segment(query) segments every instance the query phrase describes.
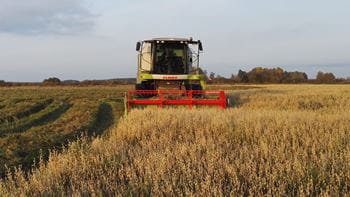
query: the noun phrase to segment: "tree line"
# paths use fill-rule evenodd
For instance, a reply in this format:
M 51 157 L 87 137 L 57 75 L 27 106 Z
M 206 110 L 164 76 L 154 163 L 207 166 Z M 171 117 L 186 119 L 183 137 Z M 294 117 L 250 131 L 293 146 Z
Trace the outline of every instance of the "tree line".
M 115 85 L 122 85 L 133 84 L 137 81 L 136 80 L 135 78 L 124 78 L 118 79 L 98 80 L 85 80 L 81 81 L 75 80 L 62 80 L 56 77 L 50 77 L 46 79 L 45 79 L 41 82 L 7 82 L 3 80 L 0 80 L 0 86 L 85 86 L 104 85 L 108 85 L 106 86 Z
M 337 78 L 333 73 L 327 72 L 322 72 L 320 70 L 317 74 L 316 79 L 309 79 L 308 75 L 305 72 L 295 71 L 292 72 L 286 71 L 279 67 L 275 68 L 270 68 L 256 67 L 247 72 L 240 69 L 237 74 L 232 74 L 231 77 L 227 78 L 220 75 L 216 75 L 213 71 L 209 74 L 205 71 L 202 72 L 206 74 L 208 83 L 216 84 L 231 83 L 252 83 L 256 84 L 267 83 L 276 83 L 274 84 L 283 83 L 297 84 L 300 83 L 350 83 L 350 78 L 346 79 L 341 78 Z

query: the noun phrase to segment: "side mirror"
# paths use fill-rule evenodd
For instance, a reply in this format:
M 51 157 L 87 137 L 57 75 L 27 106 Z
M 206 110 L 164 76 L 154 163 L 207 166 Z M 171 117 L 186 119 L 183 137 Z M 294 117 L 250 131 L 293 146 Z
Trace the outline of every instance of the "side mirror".
M 137 42 L 136 47 L 136 51 L 140 51 L 141 47 L 141 42 Z
M 199 51 L 203 51 L 203 47 L 201 41 L 198 41 L 199 45 L 198 44 L 199 50 Z

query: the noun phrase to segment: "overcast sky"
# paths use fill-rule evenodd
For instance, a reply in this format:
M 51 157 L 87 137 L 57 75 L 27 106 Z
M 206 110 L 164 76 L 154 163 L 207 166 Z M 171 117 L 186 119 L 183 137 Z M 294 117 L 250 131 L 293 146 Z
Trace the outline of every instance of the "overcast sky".
M 248 70 L 256 66 L 274 67 L 279 66 L 290 71 L 305 71 L 313 78 L 318 70 L 333 72 L 339 77 L 350 77 L 350 0 L 214 0 L 98 0 L 0 0 L 0 79 L 8 81 L 39 81 L 52 75 L 64 79 L 104 79 L 122 77 L 134 77 L 136 72 L 136 58 L 135 43 L 139 40 L 155 37 L 165 36 L 192 37 L 202 40 L 204 47 L 201 64 L 204 69 L 227 76 L 241 69 Z

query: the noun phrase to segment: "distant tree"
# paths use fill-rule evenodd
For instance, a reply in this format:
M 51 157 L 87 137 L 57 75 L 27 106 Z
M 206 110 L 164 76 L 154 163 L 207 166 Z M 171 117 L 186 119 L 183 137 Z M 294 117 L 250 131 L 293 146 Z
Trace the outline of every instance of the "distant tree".
M 276 68 L 268 69 L 264 69 L 264 81 L 267 81 L 269 83 L 281 83 L 283 80 L 284 74 L 284 70 L 282 68 L 278 67 Z
M 211 80 L 215 79 L 216 74 L 213 72 L 211 72 L 209 76 L 210 81 Z
M 4 80 L 0 80 L 0 86 L 2 86 L 6 85 L 6 82 Z
M 228 84 L 232 82 L 233 81 L 229 78 L 225 78 L 224 76 L 218 75 L 217 75 L 213 81 L 213 83 L 220 84 Z
M 57 85 L 61 83 L 61 80 L 58 78 L 54 77 L 50 77 L 50 78 L 44 80 L 43 83 L 43 84 L 52 85 Z
M 232 81 L 240 83 L 248 83 L 246 82 L 253 83 L 298 83 L 305 82 L 309 79 L 308 78 L 307 74 L 304 72 L 297 72 L 299 71 L 292 72 L 288 72 L 279 67 L 275 68 L 270 68 L 256 67 L 254 68 L 248 72 L 243 71 L 239 70 L 237 75 L 233 77 Z
M 61 81 L 61 84 L 72 85 L 76 85 L 80 83 L 80 81 L 76 80 L 64 80 L 66 81 Z
M 324 73 L 320 71 L 317 73 L 316 80 L 317 82 L 322 83 L 334 83 L 336 79 L 335 75 L 332 73 Z
M 336 80 L 336 78 L 334 74 L 332 73 L 325 73 L 324 75 L 324 79 L 329 82 L 332 82 Z
M 263 76 L 262 78 L 263 72 L 263 68 L 261 67 L 255 67 L 257 68 L 253 68 L 251 71 L 250 70 L 247 74 L 249 82 L 254 83 L 263 83 Z
M 249 82 L 248 76 L 247 72 L 244 71 L 240 69 L 238 72 L 237 77 L 236 75 L 235 81 L 245 83 Z
M 254 83 L 281 83 L 283 79 L 284 75 L 284 73 L 283 69 L 279 68 L 280 67 L 269 69 L 271 68 L 267 68 L 257 67 L 247 73 L 248 79 L 249 82 Z
M 308 79 L 308 77 L 306 73 L 304 72 L 300 72 L 296 71 L 294 72 L 285 72 L 284 74 L 283 83 L 302 83 L 307 81 Z

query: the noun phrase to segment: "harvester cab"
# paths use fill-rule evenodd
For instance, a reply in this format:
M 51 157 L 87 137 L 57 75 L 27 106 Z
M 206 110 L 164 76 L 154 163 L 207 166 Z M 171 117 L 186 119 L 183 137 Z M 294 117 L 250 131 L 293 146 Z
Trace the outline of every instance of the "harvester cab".
M 157 105 L 160 107 L 167 105 L 187 105 L 190 109 L 194 105 L 217 105 L 222 108 L 226 108 L 226 99 L 224 91 L 205 91 L 205 76 L 199 66 L 199 60 L 200 54 L 203 50 L 202 42 L 199 40 L 180 38 L 155 38 L 138 42 L 135 47 L 138 52 L 137 77 L 135 86 L 135 90 L 128 91 L 126 98 L 126 108 L 129 112 L 132 106 L 139 105 Z
M 154 38 L 156 39 L 146 40 L 138 42 L 136 48 L 139 53 L 138 56 L 137 81 L 135 87 L 136 90 L 155 90 L 162 89 L 193 90 L 204 90 L 204 79 L 200 72 L 199 65 L 199 54 L 203 49 L 202 44 L 200 40 L 196 41 L 192 39 L 168 38 Z

